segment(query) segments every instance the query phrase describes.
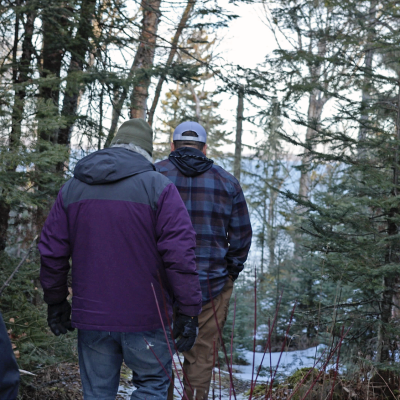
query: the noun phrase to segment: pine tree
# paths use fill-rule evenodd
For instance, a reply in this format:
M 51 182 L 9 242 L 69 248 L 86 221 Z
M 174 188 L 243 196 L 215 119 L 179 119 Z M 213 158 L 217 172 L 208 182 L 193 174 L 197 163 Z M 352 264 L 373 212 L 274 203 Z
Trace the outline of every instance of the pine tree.
M 226 132 L 222 130 L 222 126 L 225 122 L 219 114 L 218 109 L 220 101 L 216 100 L 216 93 L 206 89 L 207 84 L 214 76 L 207 66 L 211 62 L 213 45 L 215 45 L 215 38 L 211 39 L 205 31 L 193 31 L 182 45 L 182 47 L 189 49 L 189 54 L 178 52 L 181 62 L 185 65 L 190 66 L 194 74 L 188 82 L 184 83 L 177 83 L 175 88 L 168 91 L 165 96 L 165 100 L 161 101 L 163 114 L 161 118 L 161 128 L 156 130 L 157 133 L 156 142 L 167 143 L 160 149 L 162 153 L 156 153 L 158 158 L 169 154 L 169 144 L 172 140 L 172 135 L 175 128 L 180 123 L 189 120 L 195 121 L 203 125 L 207 132 L 208 157 L 217 159 L 222 155 L 217 149 L 223 144 Z
M 298 51 L 291 53 L 280 50 L 271 66 L 284 65 L 292 84 L 283 91 L 283 115 L 297 125 L 313 129 L 312 137 L 301 141 L 296 133 L 287 132 L 282 134 L 289 142 L 305 149 L 307 162 L 302 164 L 303 174 L 305 165 L 316 177 L 312 192 L 307 197 L 290 189 L 283 193 L 304 213 L 301 221 L 302 245 L 307 251 L 301 255 L 311 268 L 303 277 L 309 281 L 308 289 L 315 292 L 309 298 L 314 300 L 311 309 L 317 309 L 315 286 L 316 272 L 320 271 L 320 279 L 339 285 L 340 289 L 331 302 L 337 304 L 347 297 L 344 305 L 334 307 L 332 334 L 339 329 L 333 325 L 340 313 L 342 324 L 351 324 L 353 332 L 348 338 L 356 345 L 368 350 L 380 367 L 393 363 L 399 351 L 395 337 L 398 322 L 393 318 L 398 289 L 399 264 L 398 226 L 400 222 L 398 202 L 399 90 L 399 75 L 393 73 L 398 64 L 399 22 L 399 7 L 393 2 L 331 2 L 318 5 L 326 8 L 326 14 L 336 18 L 330 30 L 319 30 L 319 42 L 334 46 L 335 52 L 324 54 Z M 310 118 L 292 112 L 303 92 L 312 95 L 315 88 L 336 101 L 326 118 L 310 124 Z M 319 75 L 321 80 L 317 82 L 300 79 L 298 60 L 306 60 L 312 66 L 324 66 L 327 72 Z M 305 1 L 297 3 L 287 18 L 293 20 L 295 12 L 312 4 Z M 358 91 L 358 99 L 353 94 Z

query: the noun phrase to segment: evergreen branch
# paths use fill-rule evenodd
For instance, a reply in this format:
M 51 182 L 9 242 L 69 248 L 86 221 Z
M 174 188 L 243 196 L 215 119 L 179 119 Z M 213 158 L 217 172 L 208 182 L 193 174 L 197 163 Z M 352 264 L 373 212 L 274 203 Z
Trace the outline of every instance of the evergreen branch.
M 9 284 L 9 283 L 18 271 L 19 269 L 26 260 L 32 249 L 38 237 L 38 234 L 33 240 L 25 255 L 12 273 L 9 278 L 8 278 L 0 289 L 0 297 L 5 289 Z
M 347 307 L 345 306 L 356 307 L 362 305 L 369 304 L 374 302 L 378 302 L 378 300 L 374 299 L 369 299 L 371 300 L 366 300 L 358 302 L 348 303 L 341 303 L 333 305 L 326 306 L 319 308 L 322 310 L 338 308 Z M 313 314 L 317 313 L 320 309 L 312 309 L 314 310 L 298 311 L 297 312 L 297 313 L 306 314 Z

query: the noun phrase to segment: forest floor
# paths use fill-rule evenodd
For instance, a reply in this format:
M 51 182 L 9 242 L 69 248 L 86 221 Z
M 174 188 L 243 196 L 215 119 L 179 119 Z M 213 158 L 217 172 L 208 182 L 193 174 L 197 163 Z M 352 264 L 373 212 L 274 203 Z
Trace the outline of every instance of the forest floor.
M 47 400 L 79 400 L 83 399 L 79 370 L 79 366 L 75 363 L 61 363 L 54 366 L 45 368 L 36 373 L 35 377 L 24 377 L 22 389 L 22 399 Z M 256 372 L 262 360 L 264 365 L 269 367 L 263 367 L 257 381 L 261 383 L 267 380 L 266 368 L 269 372 L 270 363 L 274 367 L 278 362 L 281 366 L 277 373 L 283 373 L 284 370 L 291 373 L 298 368 L 311 367 L 317 351 L 316 347 L 305 350 L 292 351 L 283 353 L 270 353 L 263 359 L 263 353 L 255 353 L 254 358 Z M 245 393 L 251 388 L 252 374 L 253 352 L 247 351 L 242 355 L 248 365 L 233 365 L 233 381 L 237 400 L 242 400 L 246 398 Z M 231 387 L 229 374 L 226 368 L 215 368 L 210 393 L 210 398 L 221 399 L 229 399 L 234 397 Z M 128 400 L 135 388 L 131 381 L 131 371 L 124 365 L 121 372 L 121 378 L 117 400 Z M 182 390 L 179 382 L 183 379 L 179 360 L 175 354 L 174 359 L 181 379 L 175 378 L 175 399 L 181 399 Z M 183 355 L 180 362 L 183 363 Z
M 394 399 L 399 400 L 399 379 L 389 376 L 381 379 L 374 382 L 370 378 L 370 382 L 360 376 L 357 380 L 349 381 L 339 374 L 336 377 L 333 369 L 321 375 L 318 370 L 312 368 L 317 376 L 314 381 L 312 376 L 301 385 L 299 392 L 294 399 L 302 399 L 305 394 L 307 400 L 316 400 L 322 398 L 330 398 L 332 388 L 335 387 L 334 400 L 381 400 Z M 40 400 L 83 400 L 82 390 L 78 363 L 60 363 L 50 367 L 46 367 L 36 372 L 34 376 L 23 376 L 19 399 Z M 278 369 L 279 385 L 274 387 L 272 399 L 287 399 L 293 391 L 287 383 L 297 375 L 298 382 L 313 365 L 318 349 L 314 347 L 309 349 L 284 353 L 275 353 L 267 354 L 263 362 L 263 367 L 259 376 L 253 399 L 265 399 L 265 391 L 269 388 L 270 365 L 275 366 L 278 357 L 282 369 Z M 210 399 L 233 400 L 244 400 L 249 398 L 249 390 L 254 379 L 253 368 L 253 354 L 257 372 L 262 357 L 262 353 L 245 352 L 244 357 L 249 365 L 233 365 L 232 369 L 235 392 L 235 397 L 231 389 L 229 373 L 225 368 L 215 368 L 209 396 Z M 117 400 L 129 400 L 131 393 L 136 389 L 131 381 L 131 371 L 123 365 Z M 182 399 L 182 390 L 181 386 L 182 374 L 178 358 L 175 355 L 175 361 L 179 374 L 179 379 L 175 376 L 175 399 Z M 310 395 L 306 394 L 310 390 Z
M 24 377 L 20 392 L 20 399 L 33 400 L 83 400 L 81 382 L 79 372 L 79 366 L 74 363 L 61 363 L 56 365 L 42 370 L 36 373 L 34 377 Z M 221 378 L 221 386 L 219 383 L 219 374 L 217 369 L 215 369 L 215 383 L 214 390 L 215 398 L 219 399 L 221 394 L 222 399 L 229 399 L 230 382 L 229 375 L 226 371 L 221 370 L 220 374 Z M 116 400 L 128 400 L 135 388 L 130 379 L 130 371 L 126 366 L 122 367 L 120 386 Z M 236 399 L 241 400 L 246 398 L 242 396 L 250 387 L 250 382 L 233 377 L 236 394 Z M 175 381 L 176 386 L 175 393 L 175 398 L 180 400 L 179 392 L 182 393 L 177 377 Z M 212 394 L 213 389 L 210 390 L 210 397 L 213 399 Z M 181 376 L 180 366 L 178 370 Z

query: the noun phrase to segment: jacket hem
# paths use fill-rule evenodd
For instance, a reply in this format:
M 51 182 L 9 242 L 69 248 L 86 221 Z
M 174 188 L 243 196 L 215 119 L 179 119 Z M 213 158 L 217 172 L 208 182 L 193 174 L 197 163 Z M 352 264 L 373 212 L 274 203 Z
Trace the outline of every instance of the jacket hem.
M 85 330 L 96 330 L 100 331 L 119 332 L 141 332 L 154 330 L 162 328 L 161 322 L 156 324 L 136 326 L 125 326 L 117 325 L 119 326 L 107 325 L 98 325 L 86 324 L 78 322 L 72 322 L 72 326 L 75 328 Z M 168 323 L 164 322 L 165 326 Z

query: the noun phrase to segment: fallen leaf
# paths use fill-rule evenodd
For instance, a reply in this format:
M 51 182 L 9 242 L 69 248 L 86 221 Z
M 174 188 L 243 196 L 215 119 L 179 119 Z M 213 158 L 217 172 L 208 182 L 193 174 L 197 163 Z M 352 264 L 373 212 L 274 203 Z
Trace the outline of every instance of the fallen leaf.
M 17 347 L 13 342 L 12 344 L 12 348 L 13 350 L 17 348 Z
M 14 354 L 17 359 L 20 358 L 20 354 L 19 350 L 15 350 L 14 353 Z
M 10 318 L 9 321 L 11 323 L 15 323 L 15 319 L 14 318 Z

